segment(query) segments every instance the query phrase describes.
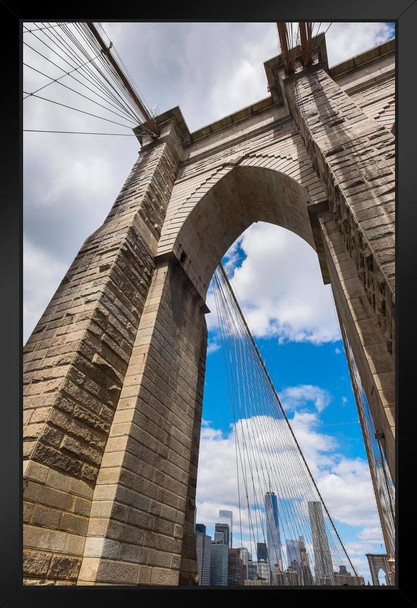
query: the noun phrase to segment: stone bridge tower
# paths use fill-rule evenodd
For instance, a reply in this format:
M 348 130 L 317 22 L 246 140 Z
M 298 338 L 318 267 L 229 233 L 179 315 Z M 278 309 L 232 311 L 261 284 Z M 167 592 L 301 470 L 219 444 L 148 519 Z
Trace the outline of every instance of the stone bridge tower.
M 391 576 L 392 569 L 390 566 L 388 556 L 385 554 L 366 554 L 370 570 L 372 581 L 373 586 L 382 586 L 379 577 L 381 570 L 385 576 L 385 585 L 393 585 L 394 583 Z
M 162 133 L 156 141 L 138 134 L 142 145 L 140 155 L 104 223 L 86 240 L 24 348 L 24 520 L 25 584 L 134 585 L 194 585 L 196 569 L 193 525 L 206 348 L 205 298 L 211 276 L 228 247 L 254 221 L 272 222 L 295 232 L 316 249 L 325 283 L 331 282 L 339 318 L 354 356 L 391 472 L 394 479 L 394 132 L 394 42 L 390 42 L 328 70 L 324 36 L 319 36 L 313 64 L 286 78 L 281 56 L 264 63 L 271 94 L 265 99 L 191 134 L 178 107 L 157 117 Z

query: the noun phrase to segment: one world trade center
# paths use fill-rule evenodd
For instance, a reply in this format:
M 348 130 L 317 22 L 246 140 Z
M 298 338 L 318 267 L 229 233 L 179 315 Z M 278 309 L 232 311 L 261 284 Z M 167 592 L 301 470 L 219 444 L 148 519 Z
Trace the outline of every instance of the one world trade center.
M 273 492 L 267 492 L 265 496 L 266 527 L 267 537 L 267 544 L 269 565 L 271 577 L 274 570 L 274 565 L 277 564 L 280 571 L 282 571 L 283 567 L 280 534 L 279 529 L 278 514 L 277 495 Z

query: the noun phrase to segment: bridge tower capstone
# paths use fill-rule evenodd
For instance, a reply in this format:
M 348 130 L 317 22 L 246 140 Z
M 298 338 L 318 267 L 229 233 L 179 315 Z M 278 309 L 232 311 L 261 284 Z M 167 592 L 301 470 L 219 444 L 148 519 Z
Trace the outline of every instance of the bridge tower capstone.
M 352 350 L 393 479 L 394 475 L 394 199 L 394 137 L 390 129 L 361 107 L 361 96 L 371 85 L 366 74 L 376 74 L 371 86 L 389 85 L 393 72 L 393 44 L 387 44 L 332 72 L 327 66 L 324 37 L 320 37 L 313 65 L 303 69 L 300 63 L 292 76 L 285 76 L 281 56 L 265 63 L 271 94 L 268 98 L 191 134 L 178 107 L 157 117 L 162 135 L 155 141 L 142 135 L 140 155 L 103 225 L 86 240 L 24 348 L 24 584 L 89 585 L 194 585 L 197 574 L 194 529 L 195 499 L 207 336 L 205 299 L 211 276 L 228 247 L 252 222 L 267 221 L 284 227 L 304 238 L 317 252 L 324 280 L 331 283 L 339 318 Z

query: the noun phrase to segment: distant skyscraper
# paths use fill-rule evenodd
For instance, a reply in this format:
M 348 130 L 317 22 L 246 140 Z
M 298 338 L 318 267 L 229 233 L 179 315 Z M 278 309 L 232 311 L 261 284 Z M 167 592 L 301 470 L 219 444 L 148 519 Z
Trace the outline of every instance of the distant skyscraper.
M 266 543 L 262 543 L 258 542 L 257 545 L 257 560 L 260 561 L 267 561 L 268 558 L 267 547 Z
M 230 547 L 230 532 L 229 525 L 226 523 L 216 523 L 215 526 L 215 540 L 217 540 L 216 535 L 216 534 L 220 532 L 223 533 L 224 537 L 223 543 Z
M 228 586 L 228 546 L 224 543 L 220 543 L 212 542 L 211 547 L 210 576 L 210 585 Z
M 280 570 L 276 564 L 274 568 L 272 579 L 272 585 L 275 586 L 286 586 L 287 584 L 286 573 Z
M 268 552 L 266 543 L 262 542 L 257 542 L 257 562 L 256 566 L 257 574 L 257 579 L 264 581 L 264 584 L 270 585 L 270 573 L 268 561 Z
M 229 528 L 229 548 L 232 548 L 233 544 L 233 512 L 228 510 L 219 510 L 219 522 L 222 523 L 228 524 Z
M 215 531 L 214 536 L 214 542 L 219 543 L 225 544 L 225 535 L 223 531 Z
M 305 545 L 303 536 L 300 536 L 298 541 L 299 545 L 300 559 L 300 570 L 301 568 L 300 580 L 301 584 L 305 586 L 309 586 L 314 584 L 314 582 L 310 567 L 307 553 Z
M 350 586 L 365 586 L 364 577 L 354 576 L 349 572 L 347 571 L 346 566 L 342 565 L 339 568 L 339 572 L 335 572 L 334 575 L 335 585 Z
M 287 587 L 288 586 L 300 586 L 300 582 L 299 573 L 295 570 L 289 568 L 285 571 Z
M 248 562 L 252 560 L 251 554 L 250 553 L 246 547 L 240 547 L 239 549 L 240 553 L 240 557 L 245 565 L 248 565 Z
M 240 548 L 230 549 L 229 547 L 228 554 L 228 586 L 244 585 L 244 567 L 243 562 L 240 556 Z
M 269 565 L 270 565 L 271 579 L 272 581 L 272 575 L 275 563 L 276 563 L 281 571 L 283 569 L 281 544 L 279 528 L 277 498 L 274 492 L 267 492 L 265 496 L 265 508 L 266 522 L 267 542 Z
M 292 568 L 296 572 L 300 573 L 301 565 L 301 557 L 299 544 L 299 540 L 286 539 L 286 548 L 288 567 Z
M 281 571 L 278 565 L 274 565 L 272 584 L 275 586 L 300 586 L 300 581 L 298 572 L 289 567 L 286 571 Z
M 265 583 L 269 585 L 270 583 L 270 574 L 269 565 L 267 561 L 262 560 L 258 560 L 257 564 L 257 568 L 258 578 L 264 581 L 265 581 Z
M 258 571 L 257 562 L 252 562 L 254 561 L 249 560 L 248 564 L 247 579 L 248 580 L 254 580 L 258 578 Z
M 333 576 L 334 578 L 333 568 L 327 535 L 325 528 L 321 502 L 317 501 L 309 501 L 308 504 L 309 515 L 312 533 L 314 558 L 315 564 L 315 581 L 317 585 L 330 585 L 334 583 Z
M 199 576 L 199 585 L 210 585 L 210 575 L 211 553 L 211 537 L 206 534 L 206 527 L 202 524 L 196 524 L 196 542 L 197 564 Z
M 240 547 L 239 550 L 239 554 L 241 561 L 242 559 L 243 567 L 243 572 L 244 580 L 248 579 L 248 566 L 250 561 L 251 563 L 251 555 L 248 550 L 248 549 L 244 547 Z

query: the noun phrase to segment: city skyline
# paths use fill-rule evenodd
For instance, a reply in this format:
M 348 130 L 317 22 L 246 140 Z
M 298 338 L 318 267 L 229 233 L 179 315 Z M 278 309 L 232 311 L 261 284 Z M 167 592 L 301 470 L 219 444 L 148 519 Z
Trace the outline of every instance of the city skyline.
M 195 523 L 198 572 L 198 584 L 202 586 L 233 586 L 256 585 L 279 586 L 356 586 L 365 585 L 365 578 L 349 571 L 345 565 L 339 565 L 337 571 L 331 560 L 320 501 L 309 501 L 309 512 L 313 536 L 314 568 L 315 576 L 312 575 L 303 536 L 296 539 L 287 539 L 285 544 L 287 555 L 286 565 L 275 563 L 271 571 L 266 542 L 258 542 L 256 548 L 256 561 L 248 548 L 243 546 L 231 548 L 227 543 L 228 537 L 224 530 L 215 532 L 216 538 L 212 539 L 206 532 L 206 525 L 202 523 Z M 379 563 L 385 563 L 386 555 L 368 556 L 370 562 L 378 565 L 374 567 L 373 584 L 382 584 L 376 581 Z
M 310 586 L 347 585 L 352 586 L 365 585 L 365 577 L 349 570 L 346 565 L 338 563 L 340 555 L 332 557 L 321 501 L 307 500 L 308 519 L 310 523 L 311 541 L 307 549 L 304 535 L 297 538 L 281 537 L 279 525 L 278 506 L 278 498 L 270 485 L 264 496 L 264 506 L 265 528 L 270 527 L 269 538 L 256 542 L 249 540 L 248 546 L 242 545 L 232 547 L 231 538 L 233 527 L 233 512 L 227 509 L 218 509 L 218 521 L 215 525 L 213 539 L 208 533 L 206 524 L 195 522 L 197 559 L 200 585 L 237 585 L 242 578 L 242 584 L 262 584 L 276 586 Z M 385 555 L 372 556 L 384 563 Z M 207 573 L 208 562 L 215 571 Z M 372 573 L 372 584 L 375 584 L 376 575 Z M 226 572 L 228 568 L 228 576 L 226 584 Z
M 335 575 L 339 574 L 338 579 L 343 580 L 342 572 L 338 573 L 337 568 L 346 569 L 346 565 L 340 564 L 336 560 L 332 559 L 323 511 L 323 507 L 321 501 L 310 501 L 306 502 L 310 527 L 311 540 L 306 545 L 305 538 L 301 535 L 297 538 L 281 537 L 279 529 L 278 506 L 279 502 L 276 493 L 269 488 L 265 493 L 263 516 L 265 520 L 264 537 L 263 541 L 240 537 L 233 548 L 244 549 L 249 555 L 252 563 L 257 564 L 257 571 L 268 569 L 269 575 L 269 583 L 273 581 L 275 561 L 269 554 L 278 555 L 278 572 L 296 571 L 301 585 L 332 584 L 328 581 L 335 581 Z M 231 539 L 233 532 L 233 523 L 230 527 L 225 521 L 233 522 L 233 518 L 238 522 L 242 515 L 229 509 L 219 509 L 217 519 L 223 518 L 224 522 L 219 521 L 212 526 L 208 524 L 195 524 L 197 530 L 201 525 L 207 535 L 212 535 L 211 543 L 224 544 L 232 548 Z M 268 520 L 273 522 L 275 527 L 275 534 L 270 534 L 269 545 L 267 537 Z M 359 572 L 359 579 L 363 578 L 366 584 L 372 584 L 372 576 L 364 576 Z M 276 543 L 278 538 L 280 551 L 270 550 L 272 543 Z M 348 576 L 352 577 L 349 584 L 356 578 L 355 572 L 348 572 Z M 289 580 L 296 580 L 286 577 L 286 582 L 277 583 L 287 585 Z M 267 503 L 271 514 L 267 516 Z M 386 555 L 382 552 L 378 556 L 382 557 Z

